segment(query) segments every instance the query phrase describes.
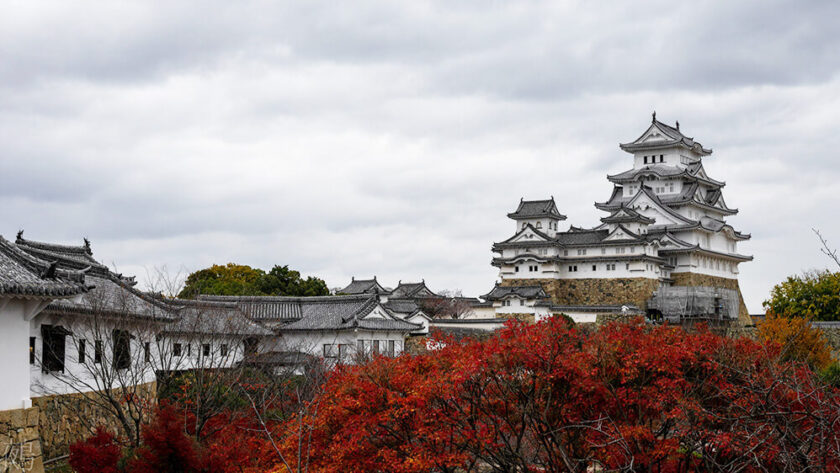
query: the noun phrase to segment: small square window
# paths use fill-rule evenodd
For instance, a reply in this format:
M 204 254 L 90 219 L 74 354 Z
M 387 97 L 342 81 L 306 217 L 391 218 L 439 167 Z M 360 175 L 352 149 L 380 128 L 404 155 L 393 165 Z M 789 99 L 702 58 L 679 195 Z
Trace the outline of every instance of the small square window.
M 182 356 L 182 347 L 181 343 L 174 343 L 173 346 L 173 356 L 179 357 Z

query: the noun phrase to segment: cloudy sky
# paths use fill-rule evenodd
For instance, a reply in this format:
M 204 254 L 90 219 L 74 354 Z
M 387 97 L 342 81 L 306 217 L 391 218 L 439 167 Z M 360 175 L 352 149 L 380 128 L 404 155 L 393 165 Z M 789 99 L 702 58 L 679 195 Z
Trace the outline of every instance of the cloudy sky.
M 741 247 L 756 260 L 742 266 L 741 283 L 749 310 L 758 312 L 772 285 L 792 273 L 828 266 L 810 227 L 817 227 L 840 247 L 837 152 L 840 147 L 840 2 L 597 2 L 404 2 L 357 1 L 241 2 L 46 3 L 3 1 L 0 29 L 0 234 L 10 240 L 19 228 L 31 239 L 77 243 L 89 236 L 96 257 L 142 279 L 153 266 L 189 270 L 232 261 L 265 268 L 281 263 L 325 279 L 331 287 L 375 274 L 387 284 L 424 278 L 433 289 L 459 288 L 471 296 L 489 291 L 497 275 L 490 265 L 492 243 L 511 236 L 514 224 L 505 217 L 521 199 L 554 196 L 571 224 L 593 226 L 602 214 L 591 205 L 608 197 L 612 188 L 604 176 L 630 168 L 631 160 L 617 145 L 635 138 L 648 126 L 651 110 L 716 151 L 705 163 L 710 176 L 726 181 L 726 202 L 742 212 L 728 221 L 754 238 Z

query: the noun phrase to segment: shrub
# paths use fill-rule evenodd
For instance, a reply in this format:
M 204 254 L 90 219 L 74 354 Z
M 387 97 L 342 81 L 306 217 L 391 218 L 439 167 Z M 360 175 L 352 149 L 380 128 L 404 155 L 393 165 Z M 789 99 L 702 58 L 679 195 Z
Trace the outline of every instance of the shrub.
M 121 457 L 121 448 L 118 444 L 114 436 L 103 427 L 98 427 L 94 435 L 83 441 L 70 445 L 70 455 L 69 462 L 74 471 L 78 473 L 116 473 L 119 471 L 117 466 Z
M 835 361 L 830 364 L 823 370 L 821 374 L 823 381 L 832 386 L 840 389 L 840 362 Z
M 128 473 L 196 473 L 203 470 L 194 440 L 186 435 L 183 428 L 183 421 L 172 407 L 165 407 L 158 410 L 156 417 L 142 432 L 142 445 L 136 451 L 135 457 L 128 462 Z
M 759 324 L 757 332 L 760 341 L 780 344 L 782 351 L 783 359 L 804 362 L 819 370 L 826 368 L 831 361 L 831 350 L 821 331 L 810 324 L 809 320 L 799 317 L 783 317 L 768 313 L 765 321 Z

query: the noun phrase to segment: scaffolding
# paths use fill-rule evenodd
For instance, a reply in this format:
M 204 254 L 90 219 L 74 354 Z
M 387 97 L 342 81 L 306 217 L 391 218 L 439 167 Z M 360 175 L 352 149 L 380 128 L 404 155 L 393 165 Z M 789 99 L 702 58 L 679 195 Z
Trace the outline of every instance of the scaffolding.
M 739 296 L 737 291 L 729 289 L 710 287 L 676 286 L 664 286 L 657 290 L 647 304 L 649 317 L 656 320 L 682 324 L 688 323 L 705 322 L 717 325 L 723 325 L 728 324 L 738 319 L 739 307 Z

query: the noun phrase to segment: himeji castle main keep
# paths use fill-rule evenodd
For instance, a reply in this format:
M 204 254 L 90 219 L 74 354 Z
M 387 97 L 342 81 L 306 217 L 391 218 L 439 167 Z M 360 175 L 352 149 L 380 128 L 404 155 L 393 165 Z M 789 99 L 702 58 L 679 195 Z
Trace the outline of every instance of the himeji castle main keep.
M 542 306 L 545 313 L 566 313 L 579 320 L 599 314 L 644 313 L 651 317 L 680 318 L 692 317 L 750 322 L 738 284 L 739 264 L 753 259 L 738 252 L 739 242 L 749 239 L 750 235 L 739 232 L 725 221 L 738 211 L 729 207 L 723 196 L 724 182 L 713 179 L 704 170 L 703 159 L 713 152 L 682 132 L 678 121 L 673 127 L 657 120 L 655 112 L 649 127 L 635 140 L 620 145 L 620 149 L 632 155 L 633 169 L 607 177 L 613 184 L 612 193 L 605 202 L 594 204 L 597 209 L 605 212 L 598 225 L 588 228 L 572 226 L 562 232 L 563 215 L 553 197 L 547 200 L 521 201 L 515 211 L 507 215 L 516 223 L 514 236 L 493 245 L 493 265 L 499 268 L 500 282 L 494 293 L 510 295 L 497 304 L 511 311 L 534 312 L 527 305 L 517 294 L 540 287 L 545 296 Z

